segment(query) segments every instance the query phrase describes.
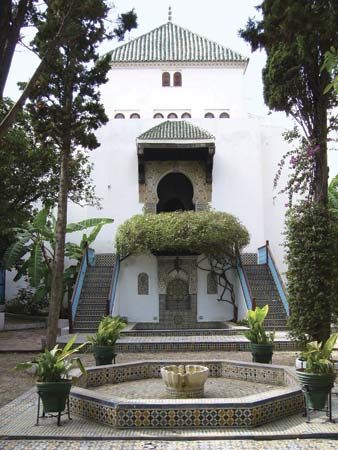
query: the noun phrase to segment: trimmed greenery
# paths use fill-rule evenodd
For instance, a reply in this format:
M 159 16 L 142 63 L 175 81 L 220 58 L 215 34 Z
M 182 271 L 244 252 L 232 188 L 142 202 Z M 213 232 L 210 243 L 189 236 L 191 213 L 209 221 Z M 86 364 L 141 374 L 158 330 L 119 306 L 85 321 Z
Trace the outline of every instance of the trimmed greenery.
M 87 344 L 84 343 L 72 349 L 72 347 L 76 340 L 77 335 L 74 335 L 62 350 L 57 344 L 52 350 L 45 349 L 44 353 L 40 354 L 39 357 L 30 362 L 16 364 L 15 370 L 26 370 L 33 367 L 35 371 L 33 376 L 40 382 L 60 382 L 71 379 L 70 375 L 70 371 L 76 367 L 80 368 L 81 372 L 85 374 L 85 370 L 80 359 L 78 358 L 69 359 L 71 355 L 77 352 Z
M 334 373 L 334 365 L 331 356 L 338 337 L 338 333 L 332 335 L 328 338 L 326 342 L 320 343 L 316 341 L 307 343 L 306 350 L 302 352 L 301 356 L 306 361 L 306 365 L 305 372 L 310 373 L 322 374 L 329 373 Z
M 114 346 L 115 343 L 120 336 L 120 332 L 126 327 L 126 323 L 121 317 L 117 316 L 112 317 L 110 316 L 106 316 L 101 319 L 97 332 L 92 336 L 87 337 L 89 342 L 94 346 Z
M 337 315 L 338 310 L 337 251 L 337 232 L 338 228 L 334 221 L 331 213 L 325 206 L 311 202 L 304 202 L 288 210 L 287 218 L 286 243 L 285 242 L 288 267 L 287 275 L 288 283 L 288 297 L 291 313 L 288 323 L 291 329 L 291 334 L 295 339 L 305 342 L 309 340 L 324 341 L 330 334 L 330 325 Z
M 119 227 L 116 239 L 117 252 L 122 255 L 147 253 L 166 252 L 174 254 L 181 254 L 188 253 L 203 254 L 207 256 L 226 255 L 232 258 L 236 258 L 236 248 L 239 250 L 249 243 L 249 235 L 245 227 L 233 216 L 224 212 L 207 211 L 199 212 L 185 211 L 180 212 L 138 215 L 134 216 Z
M 272 344 L 274 341 L 275 332 L 271 332 L 267 333 L 264 329 L 263 323 L 268 313 L 269 307 L 270 306 L 266 305 L 262 308 L 257 306 L 254 310 L 249 310 L 246 318 L 247 324 L 250 328 L 250 330 L 244 332 L 245 337 L 251 342 L 255 344 Z

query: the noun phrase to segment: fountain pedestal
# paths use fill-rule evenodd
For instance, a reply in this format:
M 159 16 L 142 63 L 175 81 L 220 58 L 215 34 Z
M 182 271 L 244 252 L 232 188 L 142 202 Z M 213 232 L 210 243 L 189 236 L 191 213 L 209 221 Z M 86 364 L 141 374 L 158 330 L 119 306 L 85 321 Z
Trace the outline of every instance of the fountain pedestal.
M 197 365 L 169 365 L 161 368 L 161 375 L 165 383 L 167 393 L 169 398 L 199 398 L 204 397 L 204 385 L 208 377 L 209 373 L 208 367 Z

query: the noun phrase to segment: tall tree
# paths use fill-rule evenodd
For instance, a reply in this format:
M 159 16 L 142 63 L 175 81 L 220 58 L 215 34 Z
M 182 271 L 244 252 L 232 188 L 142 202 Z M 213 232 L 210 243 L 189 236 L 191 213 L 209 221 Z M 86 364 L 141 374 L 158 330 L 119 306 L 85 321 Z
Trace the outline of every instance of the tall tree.
M 267 61 L 263 72 L 264 94 L 265 103 L 274 111 L 283 111 L 292 116 L 302 128 L 308 141 L 315 146 L 319 146 L 315 156 L 315 169 L 313 183 L 313 192 L 314 202 L 327 203 L 328 179 L 327 154 L 328 112 L 336 103 L 336 98 L 333 92 L 323 93 L 331 81 L 329 72 L 321 69 L 325 59 L 325 53 L 337 43 L 338 3 L 333 0 L 265 0 L 258 8 L 262 13 L 264 19 L 256 21 L 250 18 L 245 29 L 240 31 L 240 35 L 251 44 L 252 50 L 263 49 L 267 52 Z
M 57 149 L 60 162 L 60 179 L 58 195 L 55 249 L 55 257 L 53 269 L 47 333 L 47 345 L 50 349 L 55 344 L 57 333 L 57 324 L 62 300 L 66 226 L 67 220 L 67 204 L 70 181 L 70 170 L 76 162 L 76 152 L 80 149 L 92 150 L 100 146 L 93 132 L 108 121 L 100 100 L 99 86 L 107 81 L 106 75 L 110 67 L 110 56 L 98 57 L 98 46 L 107 37 L 105 22 L 109 9 L 104 0 L 84 0 L 74 5 L 65 25 L 59 48 L 47 57 L 46 69 L 33 90 L 28 108 L 32 116 L 35 133 L 41 144 L 52 142 Z M 59 28 L 67 8 L 68 0 L 49 0 L 48 9 L 37 24 L 38 32 L 34 42 L 35 48 L 41 58 L 45 57 L 50 42 Z
M 332 73 L 322 69 L 326 54 L 337 42 L 338 4 L 335 0 L 265 0 L 257 8 L 262 14 L 262 20 L 249 19 L 246 29 L 240 31 L 240 35 L 251 44 L 251 50 L 264 49 L 268 57 L 263 73 L 264 93 L 265 102 L 271 110 L 282 111 L 294 118 L 303 131 L 300 148 L 295 152 L 290 151 L 291 161 L 290 165 L 294 172 L 289 179 L 287 189 L 291 195 L 296 192 L 304 195 L 309 203 L 303 203 L 294 210 L 293 219 L 288 221 L 287 242 L 289 263 L 289 292 L 297 292 L 291 314 L 290 324 L 296 335 L 308 336 L 318 340 L 325 340 L 330 333 L 330 323 L 332 316 L 332 280 L 334 275 L 331 269 L 327 270 L 331 256 L 325 244 L 330 234 L 328 207 L 328 179 L 327 144 L 329 132 L 336 126 L 336 117 L 328 117 L 337 100 L 334 91 L 326 88 L 332 81 Z M 314 245 L 313 234 L 317 236 L 317 243 L 323 243 L 322 249 L 323 255 L 311 258 L 311 268 L 308 273 L 308 286 L 314 286 L 313 295 L 302 295 L 301 279 L 305 275 L 298 269 L 307 267 L 307 251 L 295 255 L 299 248 L 293 244 L 299 241 L 296 235 L 303 230 L 308 229 L 309 247 L 315 252 L 320 251 L 319 245 Z M 298 326 L 294 311 L 301 314 L 311 313 L 311 321 L 307 318 L 302 329 Z M 304 220 L 304 226 L 293 226 L 297 221 Z M 296 265 L 292 261 L 298 261 L 302 253 L 303 263 Z M 317 231 L 311 235 L 314 225 Z M 321 311 L 320 321 L 318 311 Z M 315 311 L 318 317 L 313 317 Z
M 0 65 L 1 69 L 0 74 L 0 99 L 2 99 L 5 87 L 15 50 L 20 38 L 21 29 L 31 21 L 32 17 L 36 12 L 36 6 L 33 0 L 2 0 L 0 3 Z

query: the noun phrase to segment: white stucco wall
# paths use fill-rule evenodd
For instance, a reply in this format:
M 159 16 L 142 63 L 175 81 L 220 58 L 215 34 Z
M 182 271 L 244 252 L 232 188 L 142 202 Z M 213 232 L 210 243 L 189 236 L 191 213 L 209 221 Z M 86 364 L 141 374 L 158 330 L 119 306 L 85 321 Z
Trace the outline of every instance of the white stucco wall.
M 197 305 L 197 318 L 199 322 L 214 321 L 225 321 L 233 319 L 233 307 L 227 301 L 218 301 L 222 292 L 222 288 L 218 286 L 218 294 L 207 294 L 207 276 L 209 272 L 202 269 L 207 269 L 210 267 L 204 260 L 199 266 L 197 274 L 197 284 L 198 288 Z M 235 285 L 236 280 L 236 275 L 229 270 L 229 281 Z M 228 291 L 224 296 L 224 299 L 230 300 L 230 295 Z
M 215 117 L 219 111 L 228 111 L 232 117 L 240 117 L 244 116 L 243 103 L 243 68 L 214 66 L 210 65 L 186 67 L 168 65 L 144 67 L 140 66 L 130 67 L 112 68 L 109 74 L 109 81 L 102 88 L 102 97 L 109 117 L 113 118 L 117 112 L 123 112 L 127 118 L 133 112 L 139 113 L 142 118 L 153 118 L 154 113 L 158 111 L 166 113 L 173 111 L 180 113 L 190 112 L 193 118 L 203 118 L 206 111 L 215 112 Z M 162 74 L 165 70 L 169 72 L 172 78 L 175 71 L 182 72 L 182 87 L 171 87 L 162 87 Z
M 128 322 L 157 322 L 159 317 L 159 307 L 157 267 L 157 260 L 155 256 L 151 255 L 143 255 L 141 256 L 131 256 L 121 262 L 121 267 L 118 285 L 115 313 L 128 318 Z M 138 275 L 142 272 L 148 273 L 149 279 L 149 295 L 138 295 L 138 291 L 137 287 Z

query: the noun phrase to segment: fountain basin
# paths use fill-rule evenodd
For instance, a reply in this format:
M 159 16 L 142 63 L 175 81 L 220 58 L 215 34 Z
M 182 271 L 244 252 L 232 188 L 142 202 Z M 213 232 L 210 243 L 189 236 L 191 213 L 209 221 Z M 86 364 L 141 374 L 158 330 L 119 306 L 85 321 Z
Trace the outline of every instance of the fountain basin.
M 197 365 L 184 365 L 170 365 L 161 368 L 161 375 L 165 383 L 167 393 L 169 398 L 199 398 L 204 396 L 204 385 L 208 377 L 209 373 L 208 367 Z
M 208 398 L 170 398 L 157 396 L 152 381 L 157 379 L 165 394 L 165 385 L 160 382 L 161 368 L 171 365 L 179 365 L 183 361 L 145 361 L 87 368 L 87 376 L 80 376 L 78 386 L 72 388 L 70 395 L 70 409 L 72 413 L 118 428 L 189 428 L 255 427 L 294 414 L 302 412 L 304 407 L 303 393 L 293 370 L 287 367 L 254 363 L 245 363 L 234 361 L 214 360 L 212 361 L 187 361 L 191 365 L 200 365 L 209 368 L 209 377 L 205 385 L 205 392 Z M 231 383 L 232 389 L 211 389 L 212 396 L 207 386 L 210 380 L 223 384 L 222 379 Z M 129 382 L 134 382 L 133 396 L 119 395 Z M 247 382 L 241 394 L 235 389 L 236 381 Z M 113 390 L 109 393 L 109 385 L 114 386 Z M 99 391 L 107 386 L 107 392 Z M 148 383 L 148 387 L 142 384 L 143 380 Z M 140 382 L 139 388 L 134 386 Z

